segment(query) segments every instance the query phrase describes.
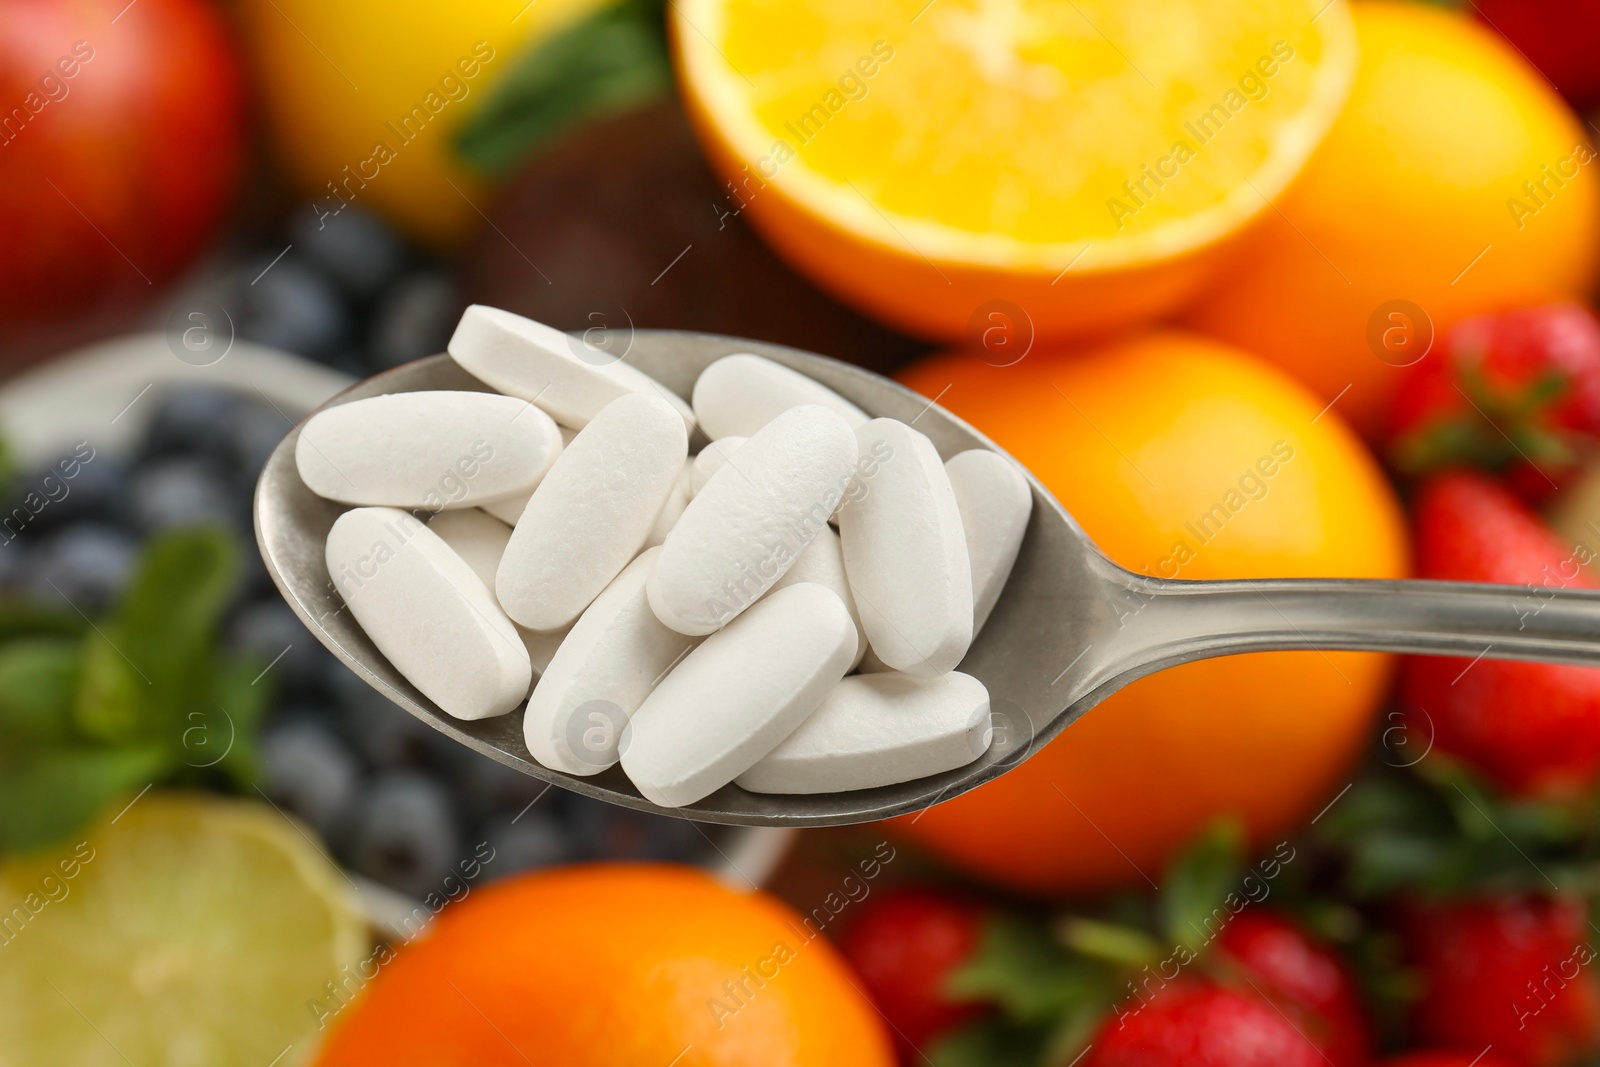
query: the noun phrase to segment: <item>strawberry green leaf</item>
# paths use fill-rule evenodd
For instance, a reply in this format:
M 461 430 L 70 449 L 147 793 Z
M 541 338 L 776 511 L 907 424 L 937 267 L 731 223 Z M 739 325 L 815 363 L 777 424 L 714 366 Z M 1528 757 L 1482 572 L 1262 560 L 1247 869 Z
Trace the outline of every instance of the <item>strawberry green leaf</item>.
M 1082 997 L 1093 996 L 1110 982 L 1111 971 L 1106 966 L 1069 951 L 1055 941 L 1042 924 L 1014 916 L 998 915 L 986 920 L 979 947 L 970 961 L 950 975 L 946 989 L 952 999 L 986 1001 L 996 1004 L 1010 1020 L 1020 1023 L 1048 1021 Z
M 921 1050 L 923 1058 L 934 1067 L 1045 1067 L 1043 1055 L 1048 1035 L 1044 1028 L 1036 1026 L 1019 1026 L 1001 1019 L 988 1018 L 968 1025 L 937 1041 L 928 1049 Z
M 1160 903 L 1162 930 L 1173 944 L 1184 945 L 1197 952 L 1214 936 L 1216 925 L 1215 916 L 1239 885 L 1243 872 L 1244 832 L 1236 822 L 1223 820 L 1212 825 L 1171 867 L 1166 877 Z

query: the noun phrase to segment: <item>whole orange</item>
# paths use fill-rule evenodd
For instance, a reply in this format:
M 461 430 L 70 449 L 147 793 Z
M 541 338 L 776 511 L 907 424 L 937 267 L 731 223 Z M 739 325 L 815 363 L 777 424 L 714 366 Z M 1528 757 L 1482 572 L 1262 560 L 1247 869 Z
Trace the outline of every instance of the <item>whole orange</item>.
M 1364 446 L 1338 416 L 1280 371 L 1227 346 L 1195 335 L 1162 331 L 1069 357 L 1032 354 L 1013 366 L 995 367 L 972 355 L 938 356 L 908 368 L 902 379 L 974 424 L 1031 469 L 1112 559 L 1134 570 L 1173 579 L 1284 577 L 1401 578 L 1408 568 L 1403 519 L 1393 492 Z M 1292 652 L 1243 655 L 1197 662 L 1152 675 L 1115 694 L 1016 769 L 973 792 L 896 822 L 898 830 L 973 873 L 1035 893 L 1087 892 L 1157 881 L 1166 862 L 1209 822 L 1224 814 L 1238 817 L 1260 844 L 1290 830 L 1342 788 L 1389 684 L 1390 657 L 1361 653 Z
M 1466 14 L 1420 3 L 1376 2 L 1352 5 L 1362 56 L 1349 102 L 1318 150 L 1261 228 L 1245 239 L 1236 267 L 1221 273 L 1189 315 L 1190 324 L 1274 361 L 1307 383 L 1325 402 L 1339 396 L 1338 408 L 1363 434 L 1376 434 L 1403 366 L 1424 356 L 1431 338 L 1466 315 L 1587 292 L 1593 280 L 1600 243 L 1600 186 L 1595 155 L 1577 118 L 1537 71 L 1492 30 Z
M 783 904 L 760 892 L 739 893 L 692 869 L 662 865 L 586 865 L 523 876 L 477 890 L 445 910 L 424 938 L 373 964 L 377 976 L 334 1018 L 332 1035 L 317 1062 L 323 1067 L 545 1067 L 891 1067 L 893 1059 L 881 1021 L 826 938 Z

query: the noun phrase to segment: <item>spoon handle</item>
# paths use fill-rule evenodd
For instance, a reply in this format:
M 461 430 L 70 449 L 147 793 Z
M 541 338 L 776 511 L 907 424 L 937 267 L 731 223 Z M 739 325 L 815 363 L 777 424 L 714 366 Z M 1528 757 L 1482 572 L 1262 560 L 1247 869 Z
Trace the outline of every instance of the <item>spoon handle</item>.
M 1423 581 L 1296 579 L 1172 582 L 1143 578 L 1133 586 L 1140 606 L 1127 612 L 1123 629 L 1130 659 L 1170 663 L 1241 652 L 1297 649 L 1362 650 L 1499 659 L 1531 660 L 1600 667 L 1600 590 Z

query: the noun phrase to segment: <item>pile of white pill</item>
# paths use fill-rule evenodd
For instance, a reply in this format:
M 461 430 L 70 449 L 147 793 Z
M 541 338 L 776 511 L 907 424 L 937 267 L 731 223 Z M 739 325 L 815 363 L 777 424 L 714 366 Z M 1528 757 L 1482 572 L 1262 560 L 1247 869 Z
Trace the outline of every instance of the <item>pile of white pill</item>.
M 427 391 L 376 396 L 322 410 L 302 426 L 294 453 L 300 477 L 315 494 L 350 506 L 328 532 L 325 556 L 332 584 L 379 651 L 439 709 L 466 720 L 507 714 L 523 702 L 526 745 L 539 764 L 574 775 L 593 775 L 619 762 L 642 796 L 663 807 L 692 804 L 731 782 L 757 793 L 813 794 L 884 786 L 957 768 L 981 756 L 991 741 L 988 693 L 980 681 L 956 670 L 996 602 L 1017 556 L 1033 503 L 1027 481 L 1010 461 L 988 450 L 963 451 L 946 462 L 913 425 L 868 415 L 821 383 L 755 354 L 730 354 L 707 367 L 694 386 L 691 406 L 643 373 L 555 329 L 499 309 L 469 307 L 447 348 L 451 358 L 497 392 Z M 709 443 L 690 455 L 697 426 Z

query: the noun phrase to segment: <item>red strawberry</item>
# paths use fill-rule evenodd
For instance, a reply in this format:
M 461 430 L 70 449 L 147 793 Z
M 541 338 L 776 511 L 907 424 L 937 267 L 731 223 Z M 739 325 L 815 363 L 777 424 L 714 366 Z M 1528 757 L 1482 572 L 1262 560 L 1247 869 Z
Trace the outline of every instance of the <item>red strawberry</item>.
M 1524 1067 L 1560 1067 L 1600 1044 L 1600 984 L 1591 965 L 1595 957 L 1585 908 L 1579 900 L 1524 897 L 1470 899 L 1412 908 L 1404 925 L 1410 958 L 1420 974 L 1422 994 L 1412 1014 L 1415 1035 L 1431 1044 L 1455 1048 L 1473 1055 L 1486 1048 Z
M 1454 326 L 1402 382 L 1390 413 L 1390 454 L 1397 468 L 1418 475 L 1462 465 L 1509 472 L 1516 485 L 1538 496 L 1548 495 L 1576 464 L 1582 451 L 1600 437 L 1600 320 L 1586 306 L 1564 303 L 1471 318 Z
M 1356 1067 L 1367 1062 L 1370 1051 L 1369 1033 L 1357 986 L 1341 959 L 1286 918 L 1264 910 L 1252 909 L 1238 913 L 1221 931 L 1214 945 L 1220 963 L 1236 965 L 1250 986 L 1297 1018 L 1306 1034 L 1319 1042 L 1328 1062 L 1335 1067 Z
M 1401 698 L 1425 737 L 1430 726 L 1437 747 L 1466 761 L 1504 788 L 1518 794 L 1559 795 L 1574 793 L 1593 783 L 1600 770 L 1600 669 L 1547 664 L 1409 656 L 1402 667 Z M 1505 489 L 1475 472 L 1452 472 L 1435 477 L 1422 488 L 1415 507 L 1416 557 L 1421 577 L 1522 585 L 1530 587 L 1523 610 L 1530 616 L 1538 612 L 1549 589 L 1598 587 L 1585 568 L 1589 550 L 1563 544 L 1532 511 Z
M 1474 0 L 1472 7 L 1486 23 L 1502 34 L 1549 79 L 1564 96 L 1579 106 L 1600 102 L 1600 64 L 1595 63 L 1595 52 L 1600 49 L 1600 7 L 1591 0 Z
M 1450 1051 L 1424 1051 L 1409 1053 L 1397 1058 L 1384 1061 L 1378 1067 L 1517 1067 L 1508 1061 L 1488 1053 L 1473 1054 Z
M 969 961 L 980 946 L 982 911 L 971 903 L 931 890 L 910 889 L 887 895 L 868 903 L 841 939 L 841 950 L 863 980 L 867 992 L 891 1026 L 903 1063 L 923 1063 L 919 1048 L 985 1013 L 982 1003 L 954 1001 L 945 991 L 950 975 Z
M 1168 985 L 1147 1000 L 1124 1005 L 1107 1018 L 1091 1040 L 1081 1067 L 1327 1067 L 1323 1052 L 1283 1013 L 1259 995 L 1226 988 L 1204 979 L 1189 979 Z

